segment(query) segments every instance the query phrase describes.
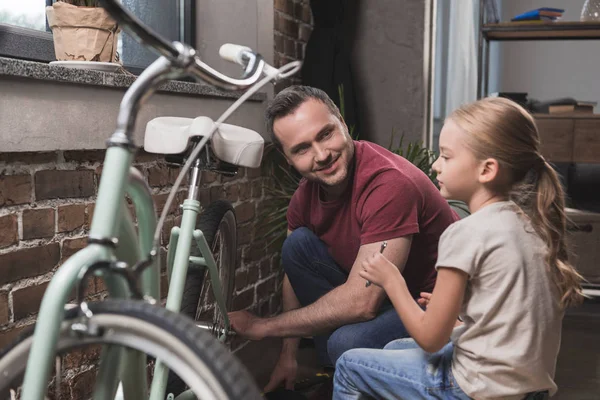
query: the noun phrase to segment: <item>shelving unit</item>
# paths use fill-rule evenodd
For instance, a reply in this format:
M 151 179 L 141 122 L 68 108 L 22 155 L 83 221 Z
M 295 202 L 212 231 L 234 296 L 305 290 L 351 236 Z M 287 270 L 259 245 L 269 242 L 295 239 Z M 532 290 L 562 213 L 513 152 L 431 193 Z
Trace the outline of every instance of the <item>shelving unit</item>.
M 489 49 L 491 41 L 547 41 L 570 40 L 600 40 L 600 22 L 580 22 L 574 21 L 533 23 L 529 24 L 521 22 L 517 23 L 506 22 L 486 24 L 484 0 L 480 0 L 477 95 L 479 99 L 488 95 L 489 67 Z M 540 137 L 542 153 L 547 160 L 557 163 L 600 163 L 600 114 L 576 113 L 567 114 L 534 114 Z M 580 267 L 593 284 L 587 290 L 588 294 L 597 296 L 600 292 L 600 275 L 596 252 L 583 254 L 579 261 Z M 573 234 L 574 243 L 580 242 L 581 247 L 596 250 L 600 241 L 599 233 L 578 232 Z M 590 218 L 587 214 L 583 217 L 579 216 L 579 223 L 591 223 L 585 219 Z M 567 213 L 573 218 L 579 211 L 573 209 Z M 594 216 L 600 224 L 600 214 L 588 213 Z
M 491 41 L 542 41 L 565 40 L 600 40 L 600 22 L 578 22 L 574 21 L 535 23 L 530 24 L 506 22 L 491 24 L 484 24 L 485 19 L 484 0 L 480 0 L 480 6 L 478 56 L 478 67 L 477 94 L 479 98 L 484 97 L 488 92 L 489 70 L 489 45 Z

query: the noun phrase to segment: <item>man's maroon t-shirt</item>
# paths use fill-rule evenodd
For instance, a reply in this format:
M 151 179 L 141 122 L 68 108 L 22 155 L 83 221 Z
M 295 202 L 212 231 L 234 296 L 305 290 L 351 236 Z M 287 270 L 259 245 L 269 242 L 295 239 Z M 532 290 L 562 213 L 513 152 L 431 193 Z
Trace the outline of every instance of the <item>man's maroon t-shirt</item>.
M 352 182 L 341 197 L 333 201 L 322 201 L 319 195 L 319 185 L 304 178 L 293 196 L 287 212 L 288 228 L 292 230 L 301 227 L 306 227 L 316 234 L 328 247 L 330 254 L 340 267 L 350 272 L 361 245 L 410 235 L 414 235 L 403 275 L 412 294 L 416 297 L 420 291 L 432 291 L 436 276 L 435 266 L 439 238 L 445 229 L 458 218 L 432 182 L 421 170 L 405 159 L 373 143 L 355 140 L 355 152 Z

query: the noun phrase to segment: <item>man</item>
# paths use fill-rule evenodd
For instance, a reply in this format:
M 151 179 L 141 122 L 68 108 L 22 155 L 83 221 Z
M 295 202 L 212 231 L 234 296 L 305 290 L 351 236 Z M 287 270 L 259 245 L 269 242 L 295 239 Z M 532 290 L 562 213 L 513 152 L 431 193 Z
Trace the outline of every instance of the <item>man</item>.
M 414 297 L 432 290 L 436 279 L 435 265 L 439 236 L 457 217 L 425 174 L 408 161 L 373 143 L 353 141 L 337 107 L 322 90 L 304 86 L 292 86 L 279 93 L 267 110 L 267 126 L 273 141 L 303 178 L 288 207 L 288 236 L 282 248 L 282 262 L 285 274 L 283 285 L 283 314 L 270 318 L 259 318 L 245 311 L 230 313 L 233 328 L 242 336 L 255 340 L 273 336 L 285 338 L 278 363 L 265 390 L 270 391 L 282 383 L 292 389 L 297 369 L 296 353 L 300 337 L 315 336 L 315 344 L 320 361 L 325 365 L 333 365 L 344 351 L 357 347 L 382 348 L 393 339 L 409 336 L 381 287 L 369 285 L 358 274 L 363 259 L 383 248 L 381 243 L 386 242 L 385 255 L 400 269 Z

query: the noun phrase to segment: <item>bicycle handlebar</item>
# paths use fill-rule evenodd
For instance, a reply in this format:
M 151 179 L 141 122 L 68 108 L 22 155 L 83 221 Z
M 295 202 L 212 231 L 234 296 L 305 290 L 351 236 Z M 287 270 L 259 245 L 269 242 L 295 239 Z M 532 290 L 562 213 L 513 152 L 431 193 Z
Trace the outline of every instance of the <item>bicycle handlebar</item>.
M 110 15 L 115 19 L 122 29 L 128 33 L 139 42 L 150 47 L 159 54 L 165 57 L 178 67 L 184 69 L 192 75 L 220 88 L 228 90 L 244 90 L 250 87 L 259 80 L 266 64 L 260 55 L 254 53 L 250 49 L 235 45 L 222 57 L 228 60 L 233 61 L 245 67 L 244 78 L 240 79 L 232 78 L 217 71 L 200 60 L 194 49 L 189 46 L 176 42 L 169 42 L 152 30 L 122 6 L 118 0 L 100 0 L 101 4 Z

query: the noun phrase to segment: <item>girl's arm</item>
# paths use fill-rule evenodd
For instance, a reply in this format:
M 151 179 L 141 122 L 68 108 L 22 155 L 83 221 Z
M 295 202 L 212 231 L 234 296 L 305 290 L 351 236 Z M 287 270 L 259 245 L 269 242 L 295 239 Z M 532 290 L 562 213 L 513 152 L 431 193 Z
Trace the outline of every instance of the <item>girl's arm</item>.
M 441 349 L 449 340 L 452 330 L 455 325 L 461 307 L 468 278 L 468 274 L 458 269 L 439 267 L 437 281 L 426 310 L 422 310 L 414 300 L 407 287 L 404 279 L 396 267 L 381 254 L 375 254 L 363 264 L 363 269 L 359 275 L 383 287 L 394 306 L 409 334 L 425 351 L 433 353 Z

